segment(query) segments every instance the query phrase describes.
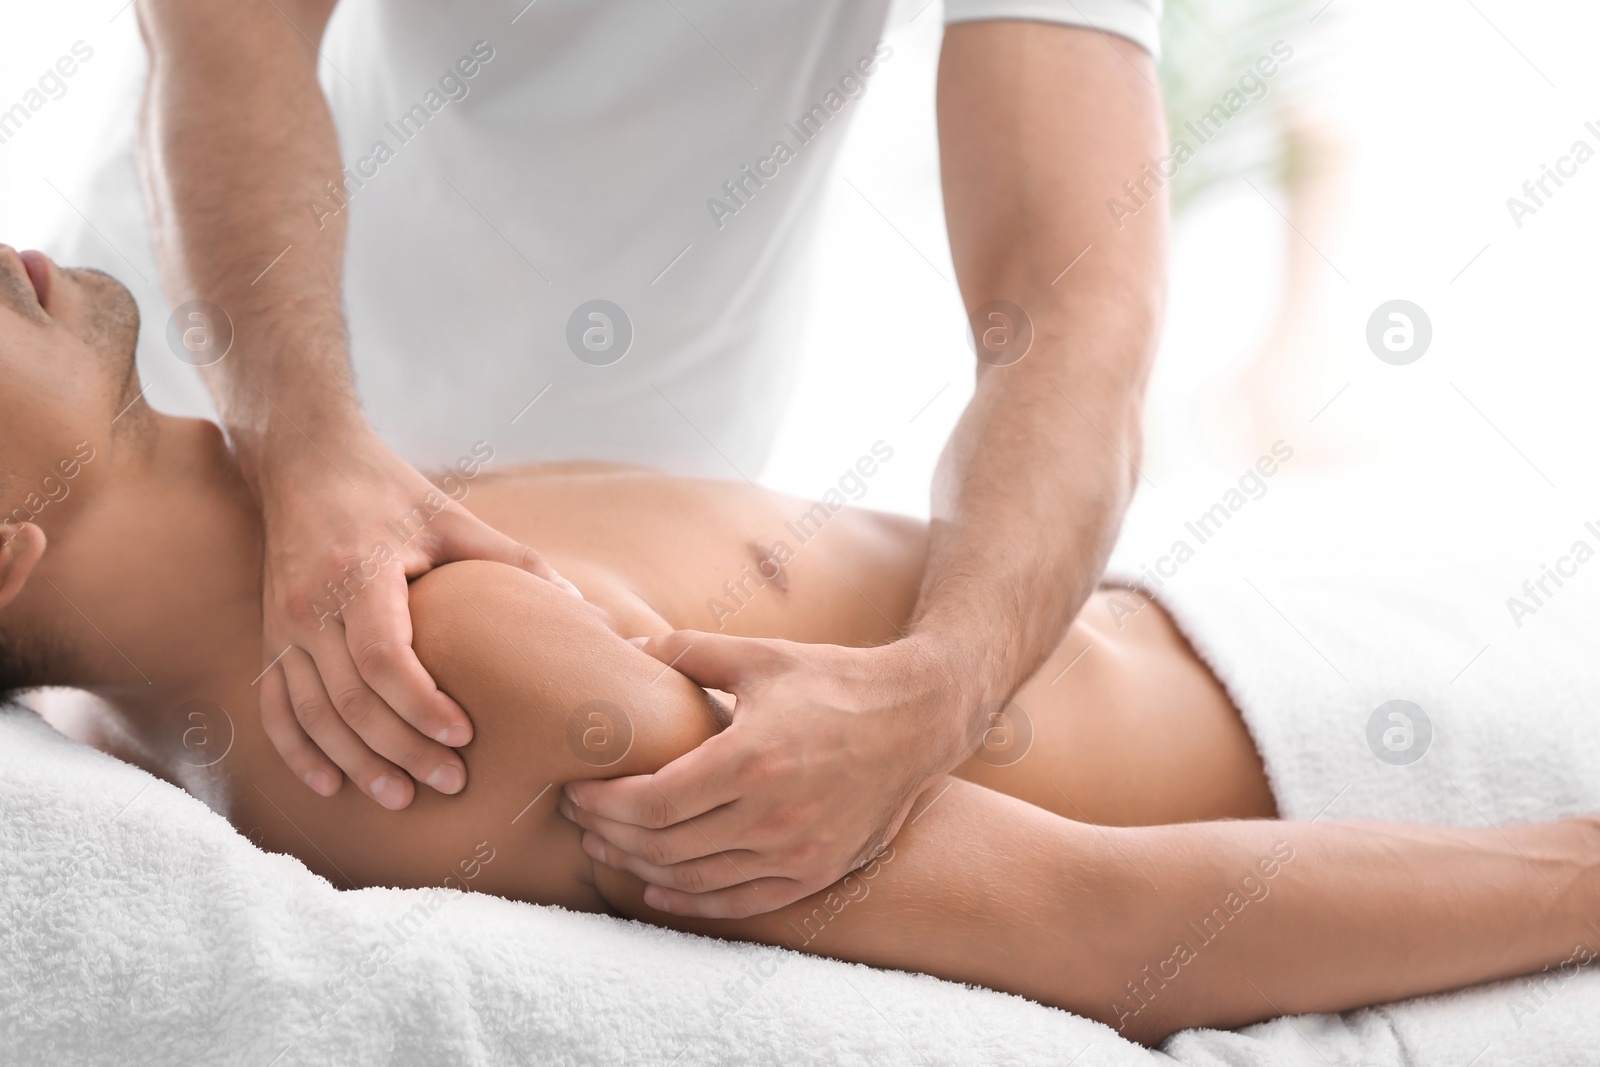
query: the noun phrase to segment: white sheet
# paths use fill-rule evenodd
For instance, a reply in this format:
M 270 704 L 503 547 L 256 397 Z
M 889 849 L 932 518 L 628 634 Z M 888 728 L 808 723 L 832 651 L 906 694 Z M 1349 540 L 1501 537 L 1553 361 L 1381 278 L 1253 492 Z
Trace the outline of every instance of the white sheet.
M 628 922 L 443 891 L 337 891 L 294 860 L 261 852 L 196 800 L 130 766 L 65 740 L 27 713 L 0 713 L 0 1047 L 12 1063 L 462 1064 L 575 1063 L 1048 1063 L 1086 1065 L 1506 1065 L 1599 1062 L 1600 978 L 1592 970 L 1520 981 L 1339 1016 L 1282 1019 L 1235 1033 L 1186 1031 L 1153 1053 L 1123 1041 L 1105 1026 L 988 990 L 668 932 Z M 1221 568 L 1186 574 L 1166 591 L 1182 624 L 1242 701 L 1287 812 L 1304 817 L 1384 814 L 1451 822 L 1536 817 L 1595 803 L 1595 660 L 1581 634 L 1600 634 L 1595 600 L 1575 582 L 1519 631 L 1500 624 L 1506 572 L 1479 568 L 1476 577 L 1430 576 L 1413 569 L 1359 582 L 1347 574 L 1293 578 Z M 1402 695 L 1428 708 L 1438 729 L 1428 756 L 1407 768 L 1380 763 L 1365 746 L 1364 722 L 1374 703 Z

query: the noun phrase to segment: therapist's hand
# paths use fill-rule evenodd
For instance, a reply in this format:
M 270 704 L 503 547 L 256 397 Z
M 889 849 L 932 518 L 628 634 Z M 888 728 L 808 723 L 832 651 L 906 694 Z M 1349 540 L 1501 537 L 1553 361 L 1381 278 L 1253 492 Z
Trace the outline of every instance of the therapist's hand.
M 577 592 L 532 550 L 486 525 L 397 456 L 364 425 L 262 467 L 258 482 L 264 521 L 263 663 L 274 663 L 261 678 L 260 714 L 265 731 L 292 771 L 319 794 L 333 795 L 346 776 L 385 808 L 403 809 L 414 799 L 414 779 L 448 794 L 465 786 L 465 765 L 453 748 L 471 740 L 472 724 L 458 704 L 436 686 L 413 652 L 407 581 L 443 563 L 468 559 L 496 561 L 518 567 Z
M 736 919 L 773 910 L 817 891 L 875 857 L 898 831 L 914 798 L 933 775 L 945 773 L 965 757 L 966 715 L 936 652 L 914 638 L 869 650 L 680 631 L 644 642 L 644 650 L 704 686 L 732 693 L 737 699 L 730 727 L 652 775 L 569 783 L 561 810 L 586 830 L 582 845 L 591 858 L 648 882 L 645 904 L 678 915 Z

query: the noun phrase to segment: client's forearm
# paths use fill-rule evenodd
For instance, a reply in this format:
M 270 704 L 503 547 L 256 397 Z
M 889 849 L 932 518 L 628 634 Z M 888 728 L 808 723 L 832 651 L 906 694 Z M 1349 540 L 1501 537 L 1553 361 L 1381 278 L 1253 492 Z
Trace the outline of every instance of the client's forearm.
M 725 922 L 678 920 L 645 909 L 634 891 L 602 886 L 615 904 L 639 918 L 881 966 L 917 970 L 1016 993 L 1107 1022 L 1128 1037 L 1149 1042 L 1191 1025 L 1235 1026 L 1285 1013 L 1339 1010 L 1526 972 L 1571 958 L 1579 941 L 1600 947 L 1600 934 L 1586 924 L 1600 912 L 1596 868 L 1600 834 L 1593 822 L 1572 821 L 1496 830 L 1460 830 L 1349 823 L 1228 822 L 1115 830 L 1070 822 L 1003 795 L 958 780 L 904 828 L 888 854 L 825 892 L 770 915 Z
M 1282 1014 L 1343 1010 L 1535 971 L 1573 957 L 1586 961 L 1600 948 L 1600 933 L 1589 922 L 1600 917 L 1600 832 L 1594 820 L 1572 820 L 1515 827 L 1457 829 L 1370 822 L 1230 822 L 1109 831 L 1093 872 L 1105 882 L 1097 891 L 1116 902 L 1110 922 L 1093 930 L 1089 958 L 1106 961 L 1110 990 L 1094 1014 L 1135 1039 L 1150 1041 L 1190 1025 L 1230 1027 Z

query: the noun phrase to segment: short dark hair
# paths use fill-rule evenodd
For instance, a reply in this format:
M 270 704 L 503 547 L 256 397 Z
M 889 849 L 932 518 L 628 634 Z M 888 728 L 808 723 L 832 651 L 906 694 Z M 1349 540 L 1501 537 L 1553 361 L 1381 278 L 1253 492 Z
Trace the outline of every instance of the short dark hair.
M 49 664 L 56 658 L 51 655 L 51 642 L 34 635 L 16 635 L 8 628 L 0 626 L 0 705 L 15 704 L 22 693 L 51 684 L 49 676 Z

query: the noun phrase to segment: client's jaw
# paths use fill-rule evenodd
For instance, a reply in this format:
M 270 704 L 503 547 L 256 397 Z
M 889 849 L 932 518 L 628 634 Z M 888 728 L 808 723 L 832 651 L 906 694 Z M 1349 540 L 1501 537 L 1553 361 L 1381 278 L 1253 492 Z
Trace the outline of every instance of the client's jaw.
M 221 434 L 210 422 L 165 416 L 150 409 L 141 398 L 133 359 L 138 330 L 137 306 L 122 285 L 98 271 L 60 269 L 40 254 L 0 245 L 0 378 L 6 382 L 0 405 L 0 642 L 38 670 L 26 683 L 88 687 L 123 705 L 162 704 L 224 668 L 253 672 L 258 661 L 260 520 Z

